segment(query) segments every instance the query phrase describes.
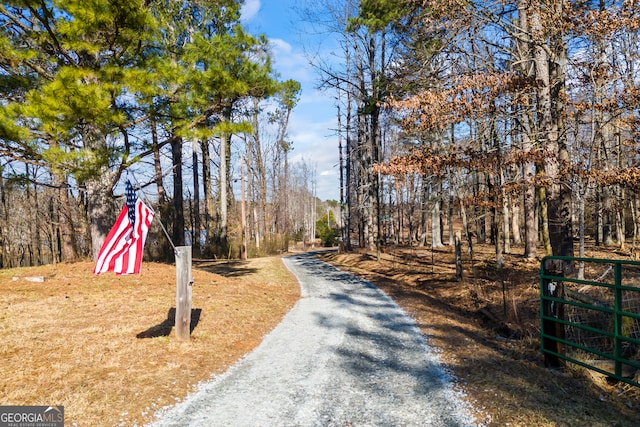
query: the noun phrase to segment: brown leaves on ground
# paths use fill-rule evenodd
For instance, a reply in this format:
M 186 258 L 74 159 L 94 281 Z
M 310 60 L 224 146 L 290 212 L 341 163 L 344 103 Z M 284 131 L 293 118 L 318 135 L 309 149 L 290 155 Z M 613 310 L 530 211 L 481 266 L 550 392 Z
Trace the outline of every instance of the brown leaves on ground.
M 440 350 L 443 362 L 452 369 L 462 389 L 478 411 L 478 421 L 490 419 L 490 426 L 637 426 L 640 419 L 640 391 L 631 386 L 592 383 L 584 372 L 555 372 L 545 368 L 539 344 L 539 262 L 524 260 L 521 248 L 506 256 L 504 274 L 494 268 L 494 247 L 486 245 L 475 245 L 475 268 L 471 271 L 469 259 L 465 261 L 464 281 L 456 282 L 454 255 L 446 248 L 431 250 L 427 248 L 387 248 L 378 261 L 374 253 L 344 253 L 325 255 L 326 260 L 375 283 L 414 317 L 431 344 Z M 592 253 L 587 256 L 611 258 L 609 253 Z
M 0 405 L 64 405 L 66 425 L 93 426 L 133 425 L 149 421 L 156 410 L 183 398 L 200 382 L 222 372 L 257 345 L 299 298 L 299 286 L 278 258 L 264 258 L 241 262 L 194 262 L 194 279 L 191 341 L 178 342 L 172 327 L 175 313 L 175 266 L 145 262 L 141 275 L 117 276 L 110 273 L 99 276 L 92 276 L 93 264 L 87 262 L 0 271 L 0 376 Z M 45 282 L 30 282 L 27 278 L 45 276 Z

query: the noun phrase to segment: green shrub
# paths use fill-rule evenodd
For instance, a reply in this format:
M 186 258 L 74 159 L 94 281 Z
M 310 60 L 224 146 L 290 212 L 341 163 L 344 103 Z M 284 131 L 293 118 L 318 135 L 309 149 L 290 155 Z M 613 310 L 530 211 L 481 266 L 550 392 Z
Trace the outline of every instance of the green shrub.
M 337 227 L 335 226 L 336 222 L 333 216 L 333 212 L 329 211 L 328 215 L 325 215 L 316 222 L 316 236 L 321 240 L 321 244 L 327 247 L 334 246 L 337 242 L 339 231 Z

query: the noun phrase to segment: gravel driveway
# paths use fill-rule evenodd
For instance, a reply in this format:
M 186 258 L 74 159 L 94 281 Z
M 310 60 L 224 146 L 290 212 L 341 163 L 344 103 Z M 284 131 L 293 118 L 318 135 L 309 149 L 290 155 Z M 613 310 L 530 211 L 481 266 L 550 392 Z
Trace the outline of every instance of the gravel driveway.
M 452 388 L 451 379 L 443 370 L 435 353 L 428 346 L 412 319 L 374 285 L 338 270 L 307 253 L 284 258 L 284 263 L 300 281 L 301 299 L 257 348 L 224 374 L 204 383 L 182 403 L 157 413 L 158 420 L 150 426 L 436 426 L 465 426 L 476 425 L 468 406 Z

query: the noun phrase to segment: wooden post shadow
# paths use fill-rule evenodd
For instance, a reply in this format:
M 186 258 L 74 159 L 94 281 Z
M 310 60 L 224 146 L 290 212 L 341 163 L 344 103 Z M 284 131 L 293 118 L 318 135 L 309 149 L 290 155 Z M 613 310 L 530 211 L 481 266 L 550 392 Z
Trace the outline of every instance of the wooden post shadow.
M 173 327 L 175 326 L 176 312 L 176 308 L 173 307 L 168 310 L 167 318 L 157 325 L 153 326 L 146 330 L 137 334 L 136 338 L 140 339 L 149 338 L 155 338 L 165 336 L 169 336 Z M 199 322 L 202 310 L 199 307 L 191 310 L 190 325 L 189 323 L 190 334 L 195 329 Z

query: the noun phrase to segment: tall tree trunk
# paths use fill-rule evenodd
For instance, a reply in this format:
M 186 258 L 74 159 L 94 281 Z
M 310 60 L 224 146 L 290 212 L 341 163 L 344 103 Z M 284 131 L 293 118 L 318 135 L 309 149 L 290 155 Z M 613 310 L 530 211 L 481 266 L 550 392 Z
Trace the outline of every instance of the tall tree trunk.
M 501 221 L 502 223 L 502 234 L 504 242 L 504 254 L 511 254 L 510 237 L 510 225 L 509 202 L 509 198 L 506 192 L 505 185 L 504 169 L 500 167 L 500 193 L 502 205 L 502 217 Z
M 440 192 L 438 191 L 434 197 L 432 204 L 432 211 L 431 209 L 432 217 L 431 225 L 432 231 L 432 247 L 440 248 L 444 246 L 442 241 L 441 216 L 441 207 Z
M 545 255 L 553 255 L 553 250 L 551 244 L 549 230 L 549 225 L 547 193 L 546 189 L 543 187 L 538 187 L 539 217 L 539 230 L 540 236 L 542 243 L 544 249 Z
M 604 242 L 604 216 L 603 199 L 602 194 L 604 190 L 603 190 L 602 186 L 597 186 L 595 190 L 596 192 L 596 203 L 595 207 L 596 211 L 596 219 L 595 246 L 601 246 Z
M 373 165 L 381 162 L 380 108 L 379 103 L 381 100 L 379 76 L 384 75 L 384 68 L 385 60 L 384 56 L 385 48 L 384 35 L 381 38 L 381 46 L 378 48 L 377 43 L 375 38 L 371 37 L 369 41 L 369 60 L 368 68 L 371 75 L 371 92 L 367 101 L 367 108 L 370 112 L 370 127 L 369 136 L 371 147 L 370 179 L 371 187 L 370 196 L 373 203 L 371 213 L 372 217 L 372 235 L 379 260 L 382 242 L 381 223 L 381 202 L 380 173 L 373 171 Z M 378 69 L 376 66 L 378 60 L 382 68 Z M 381 58 L 377 58 L 378 49 L 380 50 Z
M 174 136 L 171 140 L 172 161 L 173 169 L 173 203 L 174 215 L 172 239 L 175 246 L 184 246 L 185 242 L 185 229 L 184 206 L 182 167 L 182 138 Z
M 61 258 L 65 261 L 72 261 L 78 258 L 75 236 L 74 223 L 71 211 L 71 204 L 69 195 L 69 191 L 67 179 L 59 173 L 52 171 L 54 186 L 57 188 L 56 193 L 56 202 L 57 208 L 61 242 Z
M 166 202 L 166 193 L 163 182 L 163 173 L 160 154 L 160 147 L 157 132 L 157 123 L 155 117 L 151 117 L 151 127 L 152 139 L 153 155 L 155 175 L 155 182 L 157 187 L 158 197 L 159 202 L 161 206 Z
M 153 115 L 150 120 L 152 141 L 154 172 L 154 180 L 157 188 L 158 198 L 157 221 L 164 226 L 167 225 L 172 213 L 169 204 L 163 180 L 164 175 L 161 157 L 159 140 L 157 130 L 157 123 L 156 119 Z M 160 245 L 160 250 L 163 257 L 168 261 L 173 261 L 174 257 L 168 235 L 166 239 L 162 238 Z
M 453 231 L 453 225 L 454 203 L 456 190 L 454 186 L 451 170 L 449 169 L 447 172 L 447 176 L 449 188 L 448 215 L 448 223 L 449 245 L 452 249 L 455 243 L 455 237 Z M 450 146 L 452 150 L 455 146 L 455 125 L 451 123 L 450 128 Z
M 368 188 L 370 185 L 367 173 L 367 166 L 370 162 L 370 151 L 366 142 L 366 132 L 365 128 L 366 124 L 365 118 L 361 115 L 357 115 L 358 122 L 357 127 L 357 146 L 356 151 L 361 160 L 356 163 L 357 171 L 357 204 L 359 211 L 359 224 L 360 246 L 364 248 L 370 248 L 371 243 L 370 232 L 370 223 L 371 201 L 369 197 Z M 364 108 L 362 105 L 360 108 Z
M 484 211 L 483 213 L 483 208 L 477 205 L 474 205 L 474 215 L 476 219 L 476 224 L 475 226 L 477 234 L 477 239 L 478 243 L 485 243 L 487 235 L 486 230 L 486 216 Z M 475 178 L 475 182 L 473 186 L 474 199 L 479 198 L 485 199 L 486 197 L 480 195 L 485 189 L 483 187 L 486 181 L 486 177 L 484 173 L 480 172 L 474 173 Z
M 520 215 L 521 209 L 519 201 L 517 197 L 510 197 L 511 205 L 511 230 L 513 237 L 513 243 L 516 245 L 520 245 L 522 241 L 520 225 Z
M 244 166 L 241 162 L 240 168 L 241 182 L 241 243 L 241 259 L 245 260 L 248 259 L 247 246 L 247 230 L 246 219 L 245 196 L 245 183 Z
M 218 239 L 221 246 L 219 249 L 226 252 L 228 241 L 228 195 L 227 191 L 228 187 L 228 181 L 227 183 L 228 173 L 227 157 L 226 155 L 228 142 L 229 142 L 227 134 L 220 136 L 220 152 L 219 175 L 219 209 L 220 219 L 218 227 Z
M 536 210 L 536 203 L 534 179 L 535 175 L 535 162 L 528 157 L 534 149 L 532 135 L 533 131 L 532 104 L 532 95 L 528 93 L 523 95 L 524 109 L 518 120 L 520 126 L 519 131 L 521 146 L 525 159 L 522 165 L 523 184 L 524 234 L 525 245 L 524 252 L 524 257 L 528 259 L 536 258 L 538 241 Z M 518 0 L 518 22 L 520 29 L 516 42 L 516 47 L 521 66 L 521 72 L 525 77 L 530 78 L 534 75 L 533 60 L 533 49 L 529 25 L 529 13 L 528 6 L 529 0 Z
M 556 34 L 552 39 L 552 45 L 555 59 L 551 64 L 551 71 L 550 80 L 552 84 L 551 96 L 552 104 L 552 128 L 551 139 L 555 139 L 557 146 L 557 167 L 558 174 L 554 177 L 558 183 L 551 187 L 553 195 L 550 201 L 551 211 L 550 238 L 554 254 L 564 256 L 574 256 L 573 231 L 573 190 L 572 177 L 559 173 L 561 169 L 570 163 L 569 150 L 567 139 L 565 92 L 567 53 L 567 47 L 563 38 L 563 34 Z M 555 16 L 563 16 L 562 2 L 556 5 Z
M 454 211 L 455 193 L 455 189 L 451 178 L 451 174 L 449 171 L 449 180 L 448 184 L 450 188 L 449 192 L 447 213 L 448 231 L 449 244 L 450 248 L 453 248 L 455 244 L 454 227 Z
M 34 179 L 33 191 L 31 190 L 30 177 L 30 166 L 25 164 L 25 169 L 27 181 L 26 190 L 27 205 L 29 208 L 27 215 L 30 221 L 34 226 L 27 229 L 29 239 L 28 248 L 28 265 L 32 266 L 41 265 L 41 251 L 40 226 L 40 222 L 38 218 L 38 191 Z
M 256 251 L 259 253 L 260 246 L 259 223 L 257 211 L 257 203 L 256 180 L 255 173 L 252 172 L 252 167 L 254 164 L 254 149 L 252 137 L 246 134 L 245 139 L 245 162 L 247 169 L 247 199 L 248 207 L 251 211 L 251 216 L 252 220 L 249 224 L 249 230 L 247 239 L 249 242 L 249 237 L 254 238 Z
M 338 135 L 339 165 L 340 198 L 340 216 L 342 225 L 340 230 L 341 242 L 340 246 L 341 250 L 345 248 L 346 236 L 344 224 L 346 216 L 345 207 L 345 181 L 344 176 L 345 172 L 344 167 L 343 144 L 343 139 L 342 137 L 343 133 L 341 123 L 341 113 L 340 104 L 337 107 Z
M 503 216 L 500 210 L 501 205 L 497 201 L 493 204 L 492 213 L 493 220 L 492 223 L 492 234 L 494 235 L 495 245 L 496 262 L 499 269 L 502 269 L 504 265 L 504 243 L 506 240 L 503 235 Z M 497 191 L 496 194 L 497 197 Z
M 523 165 L 523 191 L 524 203 L 525 245 L 524 254 L 525 258 L 532 259 L 537 258 L 538 236 L 538 232 L 536 210 L 536 198 L 534 181 L 535 175 L 535 163 L 527 159 Z M 523 133 L 523 150 L 530 153 L 533 147 L 529 137 L 529 133 L 526 129 Z
M 234 195 L 233 188 L 233 180 L 231 174 L 231 150 L 232 136 L 233 135 L 229 134 L 226 146 L 226 159 L 227 175 L 226 179 L 227 185 L 227 240 L 228 238 L 228 231 L 230 219 L 230 212 L 235 212 L 236 199 Z
M 101 175 L 86 182 L 87 204 L 87 212 L 91 239 L 92 259 L 96 260 L 99 251 L 114 221 L 113 214 L 113 199 L 111 183 L 108 174 L 101 174 Z
M 352 175 L 353 165 L 352 159 L 353 155 L 352 150 L 353 138 L 351 138 L 351 95 L 350 91 L 347 91 L 347 98 L 346 137 L 346 151 L 345 156 L 346 160 L 345 165 L 346 192 L 347 198 L 345 201 L 347 206 L 347 217 L 345 223 L 346 232 L 345 235 L 347 240 L 346 244 L 349 251 L 353 249 L 351 245 L 351 217 L 353 213 L 352 203 L 354 194 L 354 189 L 358 187 L 353 185 L 353 179 Z
M 215 210 L 211 170 L 211 161 L 209 141 L 205 139 L 200 141 L 200 147 L 202 155 L 202 176 L 204 196 L 205 201 L 204 208 L 204 216 L 206 235 L 206 244 L 210 245 L 214 233 L 213 228 L 214 226 L 212 217 Z
M 457 195 L 460 206 L 460 213 L 466 240 L 468 245 L 468 248 L 472 269 L 474 264 L 474 256 L 472 236 L 467 216 L 465 203 L 464 201 L 461 182 L 462 182 L 461 176 L 458 176 L 457 179 L 458 183 L 457 188 Z
M 290 117 L 292 105 L 287 103 L 285 113 L 281 123 L 280 124 L 280 131 L 278 137 L 278 142 L 283 154 L 283 178 L 280 184 L 279 193 L 282 194 L 283 207 L 282 205 L 283 226 L 282 231 L 284 235 L 284 245 L 283 250 L 288 252 L 288 241 L 290 233 L 289 224 L 290 220 L 289 203 L 289 190 L 288 186 L 289 180 L 289 167 L 288 154 L 292 147 L 285 139 Z
M 565 46 L 558 35 L 553 35 L 551 49 L 555 56 L 551 59 L 545 46 L 545 40 L 535 40 L 534 54 L 537 85 L 539 116 L 539 140 L 543 142 L 548 154 L 544 161 L 544 169 L 546 177 L 549 181 L 546 197 L 547 203 L 547 212 L 546 216 L 550 243 L 554 255 L 573 256 L 573 242 L 571 212 L 571 190 L 563 183 L 563 179 L 560 175 L 561 164 L 568 161 L 568 154 L 563 117 L 564 112 L 561 97 L 564 91 L 564 65 L 566 58 Z M 533 34 L 540 35 L 545 34 L 539 9 L 532 14 L 531 26 Z
M 425 175 L 421 175 L 421 182 L 422 190 L 420 202 L 420 223 L 421 235 L 419 243 L 420 246 L 426 246 L 428 237 L 429 212 L 428 205 L 430 197 L 429 190 L 428 177 Z
M 621 250 L 625 250 L 625 220 L 624 207 L 626 203 L 625 200 L 625 191 L 620 185 L 616 185 L 615 189 L 616 203 L 616 229 L 618 246 Z M 622 152 L 623 148 L 620 136 L 621 132 L 619 129 L 614 138 L 616 145 L 617 161 L 617 165 L 618 170 L 623 169 L 624 165 L 622 159 Z
M 193 252 L 193 256 L 200 256 L 200 232 L 201 228 L 200 209 L 200 192 L 198 162 L 197 145 L 194 141 L 192 148 L 193 169 L 194 191 L 194 207 L 193 211 L 194 221 L 194 227 L 192 240 Z
M 113 185 L 111 173 L 107 165 L 102 165 L 85 181 L 86 193 L 86 202 L 90 236 L 91 238 L 91 251 L 92 259 L 96 260 L 100 249 L 114 221 Z M 106 150 L 107 144 L 105 136 L 91 126 L 87 126 L 83 133 L 84 146 L 90 151 L 98 153 L 102 153 Z M 95 154 L 98 159 L 101 154 Z
M 351 126 L 351 95 L 349 90 L 347 93 L 346 133 L 345 173 L 346 185 L 346 201 L 345 199 L 346 207 L 346 215 L 345 228 L 346 248 L 349 252 L 352 250 L 351 239 L 351 230 L 352 204 L 354 187 L 352 180 L 352 149 Z
M 254 133 L 253 134 L 253 142 L 251 145 L 253 168 L 256 184 L 256 190 L 257 196 L 256 201 L 259 202 L 260 211 L 260 215 L 256 215 L 256 244 L 260 247 L 260 240 L 265 236 L 267 231 L 268 215 L 267 209 L 268 205 L 268 184 L 266 166 L 263 156 L 260 132 L 260 126 L 258 114 L 259 112 L 259 100 L 254 97 L 253 104 L 253 112 L 252 121 Z
M 284 151 L 284 164 L 283 199 L 284 231 L 284 246 L 283 248 L 284 252 L 288 252 L 289 248 L 290 224 L 289 199 L 289 190 L 288 186 L 289 178 L 289 168 L 288 157 L 289 147 L 287 146 Z
M 220 221 L 218 226 L 219 232 L 218 236 L 220 245 L 220 249 L 226 252 L 229 247 L 228 236 L 229 208 L 231 200 L 230 196 L 231 192 L 230 167 L 231 145 L 231 140 L 232 134 L 225 133 L 220 136 L 220 153 L 219 176 L 219 205 Z M 224 120 L 231 123 L 233 109 L 231 104 L 225 107 L 223 112 Z

